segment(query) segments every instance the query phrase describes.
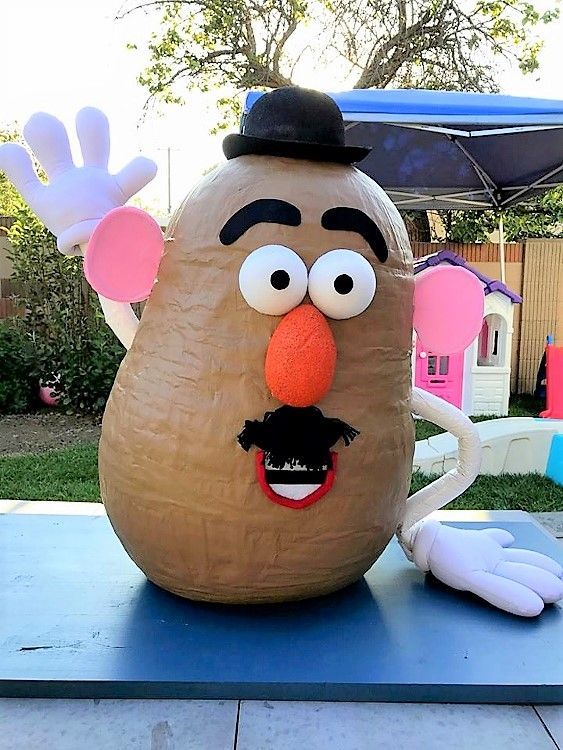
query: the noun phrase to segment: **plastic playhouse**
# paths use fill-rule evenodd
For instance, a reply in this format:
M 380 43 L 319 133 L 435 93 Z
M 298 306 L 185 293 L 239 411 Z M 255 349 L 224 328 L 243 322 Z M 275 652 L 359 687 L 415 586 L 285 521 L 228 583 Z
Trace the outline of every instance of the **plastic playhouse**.
M 413 348 L 413 381 L 415 385 L 440 397 L 456 406 L 468 415 L 490 415 L 507 416 L 509 403 L 514 305 L 522 302 L 522 298 L 500 281 L 491 279 L 469 264 L 461 257 L 449 250 L 445 250 L 415 260 L 414 274 L 419 274 L 430 268 L 441 265 L 460 266 L 474 274 L 482 283 L 485 295 L 483 324 L 479 336 L 462 352 L 450 356 L 436 351 L 425 351 L 419 340 Z

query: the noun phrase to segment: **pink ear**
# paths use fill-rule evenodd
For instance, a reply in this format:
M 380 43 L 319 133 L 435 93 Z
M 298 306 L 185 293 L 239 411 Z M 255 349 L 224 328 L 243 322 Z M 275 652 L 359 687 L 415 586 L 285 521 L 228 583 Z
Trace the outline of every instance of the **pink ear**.
M 155 282 L 164 245 L 162 232 L 156 221 L 145 212 L 135 207 L 127 206 L 114 209 L 108 213 L 95 229 L 88 244 L 84 261 L 84 270 L 86 278 L 95 291 L 108 299 L 120 302 L 137 302 L 147 299 Z
M 484 293 L 482 285 L 478 278 L 467 269 L 449 266 L 439 266 L 428 270 L 415 277 L 414 316 L 414 327 L 423 346 L 426 350 L 445 355 L 452 354 L 462 351 L 475 339 L 481 329 L 484 309 Z

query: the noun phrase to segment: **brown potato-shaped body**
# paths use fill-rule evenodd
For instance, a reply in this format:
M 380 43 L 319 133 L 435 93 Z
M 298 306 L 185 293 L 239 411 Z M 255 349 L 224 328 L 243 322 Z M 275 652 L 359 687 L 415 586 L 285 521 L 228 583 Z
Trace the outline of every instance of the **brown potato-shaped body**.
M 404 225 L 389 199 L 375 183 L 354 167 L 255 155 L 235 158 L 207 177 L 186 199 L 171 222 L 158 280 L 143 313 L 137 335 L 120 368 L 105 412 L 100 449 L 101 489 L 109 518 L 128 553 L 152 582 L 183 597 L 220 602 L 265 602 L 304 598 L 332 592 L 360 578 L 386 547 L 403 513 L 411 475 L 414 433 L 410 408 L 413 275 L 412 258 Z M 240 266 L 251 251 L 266 244 L 281 244 L 296 251 L 309 268 L 323 252 L 346 247 L 367 257 L 377 276 L 377 292 L 366 312 L 347 320 L 328 320 L 338 351 L 333 386 L 318 405 L 326 416 L 339 418 L 361 432 L 351 445 L 337 444 L 338 469 L 333 488 L 314 504 L 298 510 L 278 505 L 267 498 L 256 479 L 254 447 L 247 454 L 236 441 L 245 420 L 259 420 L 282 405 L 269 393 L 263 368 L 269 341 L 281 318 L 258 313 L 245 302 L 237 285 Z M 239 208 L 262 197 L 289 201 L 301 210 L 301 226 L 258 223 L 228 247 L 219 242 L 219 230 Z M 388 245 L 389 259 L 380 263 L 364 238 L 352 231 L 330 231 L 321 227 L 322 213 L 336 205 L 361 209 L 377 223 Z

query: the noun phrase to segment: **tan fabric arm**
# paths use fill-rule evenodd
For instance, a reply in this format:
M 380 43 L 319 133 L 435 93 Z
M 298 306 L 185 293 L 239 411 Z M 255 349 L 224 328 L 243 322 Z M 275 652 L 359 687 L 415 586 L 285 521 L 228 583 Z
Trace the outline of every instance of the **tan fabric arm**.
M 121 303 L 110 300 L 98 294 L 105 321 L 121 343 L 127 350 L 130 348 L 139 324 L 139 321 L 133 309 L 129 303 Z M 81 254 L 84 255 L 86 249 L 86 245 L 80 245 Z
M 413 387 L 412 398 L 412 412 L 443 428 L 458 438 L 458 461 L 456 467 L 417 492 L 408 499 L 405 514 L 398 531 L 401 542 L 412 548 L 409 538 L 409 531 L 421 520 L 433 512 L 442 508 L 460 495 L 472 484 L 479 472 L 481 461 L 481 445 L 478 432 L 471 420 L 457 408 L 440 398 L 419 388 Z

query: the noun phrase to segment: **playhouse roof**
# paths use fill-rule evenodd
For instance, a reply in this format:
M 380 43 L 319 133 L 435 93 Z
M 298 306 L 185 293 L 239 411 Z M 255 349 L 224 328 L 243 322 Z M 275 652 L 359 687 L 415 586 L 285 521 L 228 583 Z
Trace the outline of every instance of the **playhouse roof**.
M 472 273 L 483 283 L 485 295 L 495 292 L 499 292 L 509 298 L 513 303 L 517 304 L 522 302 L 522 298 L 517 294 L 513 292 L 501 281 L 490 278 L 469 264 L 460 256 L 449 250 L 442 250 L 438 252 L 421 258 L 414 259 L 414 273 L 416 274 L 430 267 L 439 265 L 443 263 L 458 266 L 465 268 Z

